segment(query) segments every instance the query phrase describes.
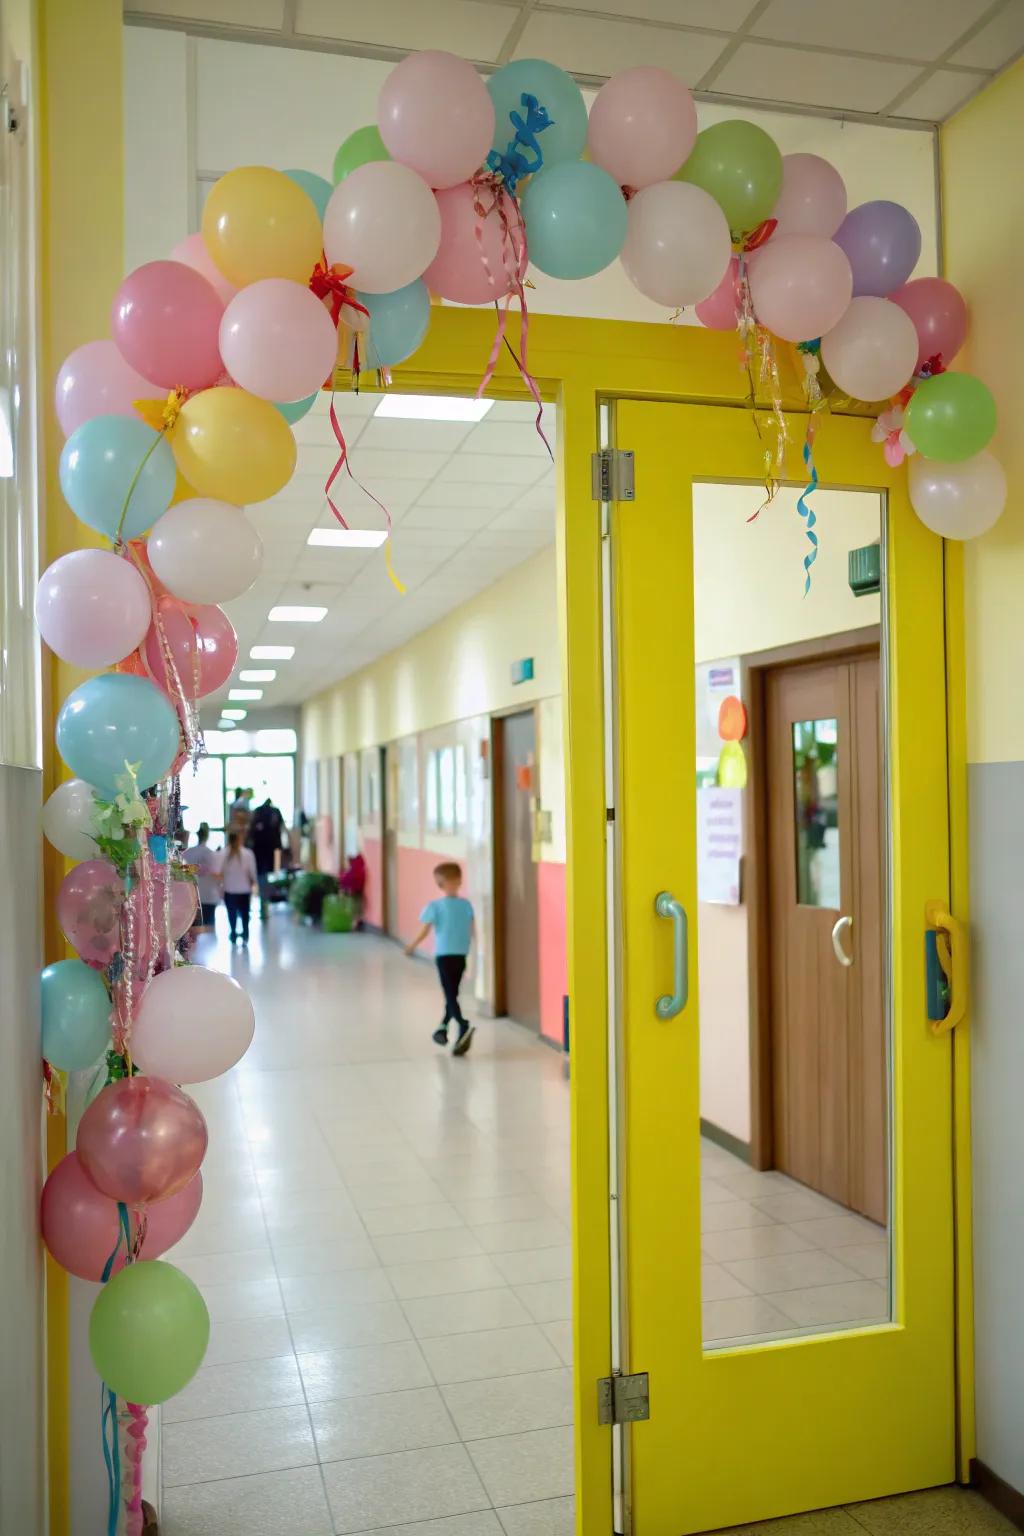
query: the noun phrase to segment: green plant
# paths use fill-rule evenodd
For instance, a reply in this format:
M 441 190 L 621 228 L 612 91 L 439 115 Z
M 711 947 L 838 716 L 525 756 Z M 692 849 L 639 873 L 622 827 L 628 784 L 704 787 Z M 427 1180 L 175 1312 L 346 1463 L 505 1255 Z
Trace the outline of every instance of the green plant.
M 339 888 L 337 879 L 333 875 L 318 871 L 306 871 L 296 876 L 289 893 L 289 901 L 294 910 L 303 916 L 319 920 L 325 896 L 337 894 Z

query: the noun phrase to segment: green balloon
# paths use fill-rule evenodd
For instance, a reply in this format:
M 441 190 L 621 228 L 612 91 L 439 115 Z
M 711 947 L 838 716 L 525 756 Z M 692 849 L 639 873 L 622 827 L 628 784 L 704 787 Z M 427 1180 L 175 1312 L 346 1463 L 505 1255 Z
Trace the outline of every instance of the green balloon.
M 781 189 L 783 169 L 781 153 L 774 141 L 764 130 L 745 120 L 725 120 L 700 132 L 689 158 L 675 175 L 676 179 L 697 185 L 710 194 L 723 210 L 734 239 L 750 233 L 772 214 Z
M 923 381 L 915 389 L 905 412 L 905 430 L 919 452 L 926 458 L 949 462 L 961 461 L 972 457 L 984 449 L 994 434 L 997 416 L 996 405 L 991 392 L 983 382 L 968 373 L 946 371 Z
M 369 125 L 357 129 L 342 143 L 335 156 L 333 170 L 333 179 L 336 186 L 353 171 L 366 163 L 391 160 L 376 125 Z
M 126 1266 L 105 1284 L 93 1306 L 89 1328 L 90 1351 L 96 1370 L 107 1386 L 126 1401 L 149 1407 L 164 1402 L 182 1390 L 194 1376 L 206 1353 L 211 1325 L 207 1307 L 195 1283 L 173 1265 L 159 1260 L 145 1260 Z
M 319 391 L 315 391 L 310 396 L 295 402 L 275 403 L 275 407 L 289 424 L 294 424 L 303 418 L 312 408 L 317 398 Z

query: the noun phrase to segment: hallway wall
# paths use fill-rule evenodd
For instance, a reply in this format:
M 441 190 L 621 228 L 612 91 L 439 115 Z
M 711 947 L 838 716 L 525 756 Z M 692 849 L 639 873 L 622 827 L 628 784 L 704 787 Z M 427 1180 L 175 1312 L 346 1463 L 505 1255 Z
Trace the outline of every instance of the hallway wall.
M 1024 853 L 1021 807 L 1024 802 L 1024 718 L 1020 706 L 1020 680 L 1024 663 L 1024 628 L 1020 620 L 1020 593 L 1024 576 L 1024 441 L 1020 429 L 1024 392 L 1018 342 L 1024 331 L 1024 297 L 1019 274 L 1019 235 L 1024 223 L 1024 189 L 1014 159 L 1024 117 L 1024 61 L 1017 63 L 947 124 L 941 134 L 947 277 L 961 287 L 971 318 L 968 346 L 956 365 L 979 374 L 996 395 L 1001 425 L 992 446 L 1008 473 L 1010 495 L 1006 512 L 990 533 L 964 545 L 970 858 L 974 993 L 970 1025 L 973 1117 L 977 1454 L 998 1475 L 1024 1493 L 1024 1319 L 1019 1300 L 1024 1257 L 1024 1211 L 1018 1190 L 1024 1161 L 1024 1121 L 1020 1113 L 1020 1087 L 1024 1080 L 1024 1034 L 1020 1026 L 1020 1001 L 1024 988 L 1024 957 L 1019 938 L 1019 894 Z

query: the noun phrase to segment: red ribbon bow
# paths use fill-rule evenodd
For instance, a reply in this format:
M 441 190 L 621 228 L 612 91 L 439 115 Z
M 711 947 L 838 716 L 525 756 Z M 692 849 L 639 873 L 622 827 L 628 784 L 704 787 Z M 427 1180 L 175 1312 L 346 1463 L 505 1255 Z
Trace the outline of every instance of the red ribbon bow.
M 355 269 L 341 264 L 327 265 L 325 256 L 315 266 L 308 285 L 311 291 L 322 301 L 330 300 L 328 305 L 335 327 L 339 325 L 343 307 L 347 305 L 360 314 L 369 317 L 369 311 L 356 297 L 353 289 L 346 284 Z

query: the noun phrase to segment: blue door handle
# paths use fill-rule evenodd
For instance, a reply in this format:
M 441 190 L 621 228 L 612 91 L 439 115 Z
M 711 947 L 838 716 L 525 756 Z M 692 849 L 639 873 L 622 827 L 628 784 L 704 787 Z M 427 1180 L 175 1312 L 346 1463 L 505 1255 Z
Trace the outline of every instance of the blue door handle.
M 661 892 L 655 900 L 655 911 L 659 917 L 671 919 L 674 926 L 674 993 L 660 996 L 656 1002 L 656 1014 L 661 1019 L 666 1020 L 676 1017 L 686 1006 L 688 999 L 688 925 L 687 914 L 681 903 L 668 892 Z

